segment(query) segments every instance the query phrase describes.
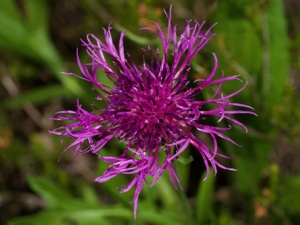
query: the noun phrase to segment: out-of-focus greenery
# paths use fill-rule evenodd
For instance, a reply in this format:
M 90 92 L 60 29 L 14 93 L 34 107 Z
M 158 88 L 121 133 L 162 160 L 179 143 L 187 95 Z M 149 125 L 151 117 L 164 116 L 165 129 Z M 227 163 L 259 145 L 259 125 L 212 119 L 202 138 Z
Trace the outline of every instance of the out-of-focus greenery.
M 75 158 L 70 152 L 60 155 L 70 140 L 61 141 L 58 137 L 49 135 L 48 131 L 58 125 L 49 120 L 55 111 L 63 109 L 74 109 L 76 98 L 80 98 L 83 105 L 87 107 L 94 102 L 95 95 L 88 84 L 78 79 L 60 74 L 64 71 L 78 72 L 75 51 L 80 44 L 79 39 L 91 32 L 103 38 L 101 27 L 106 27 L 113 19 L 114 33 L 117 41 L 119 30 L 127 30 L 125 48 L 136 62 L 141 62 L 141 48 L 150 45 L 160 47 L 156 37 L 138 29 L 145 26 L 153 27 L 152 19 L 166 28 L 167 23 L 162 9 L 169 9 L 169 1 L 146 0 L 142 3 L 136 0 L 123 1 L 77 0 L 54 1 L 38 0 L 26 0 L 22 1 L 2 0 L 0 4 L 0 107 L 0 224 L 22 225 L 47 224 L 173 224 L 258 225 L 262 224 L 283 225 L 300 224 L 300 153 L 298 138 L 300 134 L 299 80 L 300 68 L 300 32 L 297 28 L 299 4 L 297 0 L 213 1 L 173 1 L 173 23 L 183 27 L 186 19 L 206 20 L 207 27 L 217 21 L 218 25 L 212 31 L 218 33 L 192 62 L 191 78 L 196 79 L 207 75 L 212 65 L 211 52 L 215 52 L 218 56 L 221 70 L 227 75 L 240 74 L 242 80 L 248 80 L 248 87 L 233 100 L 254 106 L 258 117 L 244 115 L 237 118 L 246 124 L 250 132 L 246 134 L 236 126 L 227 134 L 243 147 L 236 147 L 220 140 L 220 151 L 235 157 L 223 163 L 238 168 L 237 172 L 221 171 L 215 176 L 211 175 L 203 182 L 205 174 L 203 163 L 192 148 L 175 163 L 185 191 L 174 190 L 166 173 L 153 188 L 144 186 L 139 202 L 137 221 L 133 219 L 133 209 L 131 202 L 134 192 L 119 194 L 117 187 L 125 187 L 129 178 L 121 176 L 102 184 L 93 183 L 93 179 L 102 173 L 108 165 L 98 161 L 90 155 L 80 155 Z M 123 147 L 112 143 L 103 150 L 117 155 Z M 241 87 L 242 83 L 234 82 L 224 87 L 223 92 L 229 93 Z M 104 74 L 98 74 L 102 82 L 108 82 Z M 83 48 L 79 48 L 83 61 L 86 56 Z M 190 154 L 195 158 L 191 163 Z

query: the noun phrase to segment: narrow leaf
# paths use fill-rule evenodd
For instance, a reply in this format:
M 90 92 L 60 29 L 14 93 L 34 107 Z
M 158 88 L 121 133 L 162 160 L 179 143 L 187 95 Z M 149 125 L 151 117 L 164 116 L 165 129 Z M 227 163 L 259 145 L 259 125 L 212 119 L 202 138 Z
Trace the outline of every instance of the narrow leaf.
M 30 91 L 26 92 L 21 95 L 7 100 L 3 102 L 3 106 L 6 108 L 10 108 L 23 107 L 29 103 L 36 104 L 44 103 L 52 99 L 69 96 L 71 96 L 71 92 L 70 92 L 66 89 L 58 85 L 52 85 L 50 86 L 46 86 L 39 88 L 34 89 Z
M 213 198 L 213 194 L 215 179 L 214 173 L 212 169 L 211 168 L 210 174 L 207 179 L 203 181 L 206 176 L 206 171 L 202 176 L 202 178 L 200 182 L 196 198 L 196 205 L 195 209 L 196 211 L 195 213 L 198 224 L 205 224 L 205 222 L 207 222 L 210 217 L 212 212 Z

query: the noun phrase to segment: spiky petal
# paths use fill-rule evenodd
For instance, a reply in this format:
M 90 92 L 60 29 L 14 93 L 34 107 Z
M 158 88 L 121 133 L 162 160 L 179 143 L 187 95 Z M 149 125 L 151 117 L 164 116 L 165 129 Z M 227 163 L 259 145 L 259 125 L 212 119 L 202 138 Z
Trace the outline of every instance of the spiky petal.
M 216 156 L 228 158 L 218 152 L 217 138 L 221 138 L 238 145 L 223 133 L 232 127 L 221 127 L 208 125 L 203 122 L 207 117 L 216 117 L 219 121 L 226 120 L 246 128 L 242 123 L 232 117 L 233 114 L 255 114 L 250 106 L 229 102 L 230 98 L 242 91 L 246 85 L 235 92 L 225 96 L 219 92 L 223 83 L 236 80 L 241 81 L 237 76 L 215 78 L 218 67 L 217 55 L 213 54 L 214 62 L 214 67 L 211 72 L 206 78 L 195 81 L 196 87 L 188 87 L 189 81 L 187 76 L 190 70 L 190 63 L 192 59 L 206 44 L 214 34 L 210 34 L 212 27 L 203 32 L 203 25 L 195 21 L 188 21 L 184 30 L 178 34 L 179 29 L 171 24 L 172 16 L 171 6 L 169 14 L 165 13 L 168 20 L 168 28 L 165 34 L 159 25 L 154 22 L 157 29 L 143 28 L 157 34 L 161 41 L 162 47 L 161 57 L 159 51 L 153 51 L 150 47 L 142 51 L 143 63 L 140 67 L 136 66 L 128 53 L 125 57 L 123 41 L 126 32 L 121 32 L 118 46 L 114 45 L 111 33 L 111 26 L 104 30 L 105 40 L 100 40 L 92 34 L 88 34 L 86 40 L 82 42 L 92 60 L 90 63 L 82 64 L 77 50 L 77 59 L 82 76 L 71 73 L 66 74 L 76 76 L 93 84 L 99 91 L 98 99 L 107 103 L 107 107 L 90 112 L 84 110 L 78 100 L 77 111 L 58 111 L 55 120 L 74 121 L 68 125 L 60 127 L 51 132 L 55 134 L 72 138 L 74 141 L 65 151 L 72 147 L 76 148 L 73 154 L 91 152 L 97 154 L 100 159 L 111 164 L 105 172 L 94 181 L 105 182 L 120 174 L 133 174 L 133 180 L 120 191 L 125 193 L 134 186 L 136 186 L 134 198 L 134 217 L 136 217 L 138 198 L 144 182 L 151 186 L 155 184 L 167 168 L 173 185 L 177 189 L 177 183 L 181 187 L 173 166 L 173 161 L 184 152 L 189 145 L 194 146 L 202 157 L 207 170 L 207 178 L 210 165 L 217 173 L 217 167 L 229 170 L 235 170 L 222 165 L 216 160 Z M 123 153 L 118 157 L 101 155 L 101 149 L 112 139 L 127 143 Z M 108 87 L 98 81 L 96 72 L 101 68 L 114 83 L 114 87 Z M 200 132 L 210 134 L 214 148 L 210 148 L 192 132 L 193 128 Z M 195 97 L 206 90 L 206 88 L 213 85 L 217 86 L 215 93 L 209 99 L 199 100 Z M 148 184 L 146 180 L 147 175 L 154 178 L 153 183 Z M 161 165 L 158 160 L 160 155 L 164 155 L 165 159 Z M 150 55 L 150 62 L 146 62 L 145 57 L 146 53 Z M 108 54 L 113 60 L 113 66 L 107 59 Z M 166 59 L 171 54 L 171 60 Z M 205 107 L 208 105 L 214 105 L 214 107 Z

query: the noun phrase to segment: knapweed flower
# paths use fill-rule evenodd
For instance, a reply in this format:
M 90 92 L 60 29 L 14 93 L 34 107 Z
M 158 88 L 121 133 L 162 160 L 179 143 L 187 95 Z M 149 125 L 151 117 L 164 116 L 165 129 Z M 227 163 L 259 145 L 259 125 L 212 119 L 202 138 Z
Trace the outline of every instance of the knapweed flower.
M 207 124 L 203 121 L 208 117 L 215 117 L 218 121 L 227 120 L 229 124 L 237 124 L 247 129 L 242 123 L 231 116 L 235 114 L 255 114 L 250 106 L 232 102 L 228 100 L 243 90 L 246 85 L 231 94 L 223 95 L 220 90 L 223 83 L 238 80 L 238 76 L 221 77 L 215 78 L 218 67 L 217 57 L 213 53 L 214 66 L 210 74 L 204 79 L 195 80 L 194 85 L 189 85 L 188 75 L 191 68 L 190 63 L 193 58 L 207 43 L 214 34 L 210 34 L 212 27 L 203 32 L 203 25 L 195 21 L 187 21 L 185 29 L 181 29 L 171 24 L 172 12 L 170 7 L 169 13 L 165 13 L 168 20 L 168 25 L 166 34 L 155 21 L 156 29 L 142 28 L 156 33 L 162 44 L 162 51 L 152 50 L 150 46 L 146 50 L 142 49 L 142 62 L 140 66 L 134 63 L 129 54 L 125 54 L 123 43 L 125 32 L 121 32 L 117 47 L 113 42 L 110 25 L 104 32 L 105 40 L 100 40 L 92 34 L 87 35 L 86 41 L 81 41 L 91 59 L 91 62 L 82 64 L 77 50 L 77 59 L 82 75 L 67 73 L 92 83 L 98 95 L 96 99 L 107 103 L 104 108 L 95 108 L 93 112 L 86 111 L 78 101 L 76 111 L 58 111 L 55 120 L 66 121 L 74 121 L 51 132 L 55 134 L 68 137 L 75 140 L 65 151 L 74 146 L 74 154 L 91 152 L 96 154 L 102 160 L 111 164 L 101 176 L 95 179 L 96 182 L 105 182 L 120 174 L 133 174 L 133 180 L 125 187 L 121 189 L 122 194 L 135 186 L 134 205 L 134 217 L 136 217 L 138 198 L 144 182 L 150 186 L 154 185 L 167 168 L 169 171 L 170 179 L 174 187 L 180 186 L 180 181 L 174 170 L 173 162 L 191 145 L 199 152 L 207 169 L 208 176 L 210 165 L 217 173 L 217 167 L 224 169 L 235 170 L 222 165 L 217 161 L 216 157 L 228 158 L 219 153 L 217 139 L 221 138 L 238 145 L 223 133 L 232 127 L 221 127 Z M 119 157 L 101 155 L 101 149 L 112 139 L 126 143 L 124 151 Z M 105 74 L 113 81 L 114 87 L 109 87 L 99 82 L 97 76 L 97 70 L 104 70 Z M 194 131 L 206 133 L 211 136 L 213 145 L 212 149 L 196 136 Z M 202 99 L 197 96 L 204 92 L 206 88 L 213 85 L 217 88 L 209 99 Z M 147 183 L 146 177 L 153 177 L 153 183 Z M 164 161 L 160 164 L 158 158 L 164 155 Z M 150 58 L 148 63 L 145 57 L 149 54 Z M 108 57 L 113 60 L 109 62 Z

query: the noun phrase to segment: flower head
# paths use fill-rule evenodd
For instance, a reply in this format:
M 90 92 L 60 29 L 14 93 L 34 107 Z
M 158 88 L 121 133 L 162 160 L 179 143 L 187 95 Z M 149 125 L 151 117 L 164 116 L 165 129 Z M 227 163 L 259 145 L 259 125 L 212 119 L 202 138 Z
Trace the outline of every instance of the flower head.
M 195 21 L 187 21 L 186 27 L 182 30 L 171 24 L 172 12 L 170 7 L 169 14 L 165 13 L 168 20 L 168 27 L 165 34 L 159 25 L 154 22 L 157 29 L 142 28 L 157 33 L 162 45 L 162 53 L 157 50 L 153 51 L 149 45 L 147 50 L 142 50 L 143 62 L 141 66 L 135 65 L 129 54 L 125 55 L 123 43 L 125 32 L 121 32 L 118 46 L 114 45 L 111 33 L 111 26 L 104 30 L 105 40 L 100 40 L 92 34 L 88 34 L 86 40 L 81 42 L 92 59 L 90 63 L 82 64 L 77 50 L 77 60 L 82 76 L 71 73 L 66 74 L 76 76 L 91 83 L 97 88 L 98 100 L 106 102 L 107 106 L 101 109 L 95 108 L 94 112 L 85 111 L 78 101 L 76 111 L 58 111 L 55 120 L 74 121 L 70 124 L 54 129 L 52 133 L 63 136 L 67 136 L 75 140 L 65 151 L 74 146 L 74 154 L 90 152 L 97 154 L 100 159 L 111 164 L 105 172 L 94 181 L 104 182 L 120 174 L 133 174 L 133 180 L 120 191 L 125 192 L 135 186 L 134 205 L 134 216 L 136 216 L 138 197 L 145 181 L 148 185 L 154 185 L 164 172 L 168 168 L 171 181 L 174 187 L 180 186 L 180 181 L 174 170 L 173 163 L 190 145 L 194 146 L 202 157 L 208 173 L 210 165 L 217 173 L 217 167 L 230 170 L 234 169 L 223 166 L 216 160 L 216 156 L 228 158 L 218 152 L 217 138 L 222 138 L 236 145 L 234 141 L 227 137 L 223 132 L 229 130 L 232 126 L 222 127 L 204 124 L 204 120 L 208 117 L 216 117 L 219 121 L 226 120 L 230 123 L 237 124 L 247 129 L 243 124 L 232 117 L 233 114 L 255 114 L 250 106 L 230 102 L 229 99 L 243 90 L 246 85 L 235 92 L 228 95 L 223 95 L 220 90 L 223 83 L 235 80 L 239 80 L 237 76 L 215 78 L 218 67 L 217 57 L 213 53 L 214 67 L 209 75 L 203 79 L 196 80 L 194 86 L 190 86 L 188 78 L 191 60 L 206 44 L 214 34 L 209 34 L 212 27 L 203 32 L 203 25 Z M 112 139 L 127 143 L 124 152 L 118 157 L 101 155 L 101 149 Z M 212 150 L 207 146 L 191 131 L 196 130 L 210 135 L 213 143 Z M 113 82 L 115 87 L 109 87 L 99 82 L 97 78 L 97 72 L 101 68 L 105 73 Z M 217 86 L 215 92 L 209 99 L 203 100 L 197 98 L 207 87 L 213 85 Z M 154 182 L 149 184 L 146 180 L 147 176 L 154 177 Z M 163 163 L 159 165 L 158 158 L 162 154 L 165 158 Z M 150 62 L 146 62 L 145 55 L 150 54 Z M 106 59 L 108 55 L 113 59 L 112 63 Z M 171 59 L 167 59 L 168 55 Z

